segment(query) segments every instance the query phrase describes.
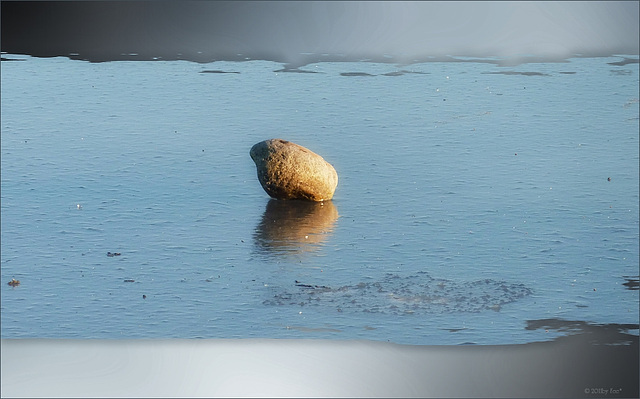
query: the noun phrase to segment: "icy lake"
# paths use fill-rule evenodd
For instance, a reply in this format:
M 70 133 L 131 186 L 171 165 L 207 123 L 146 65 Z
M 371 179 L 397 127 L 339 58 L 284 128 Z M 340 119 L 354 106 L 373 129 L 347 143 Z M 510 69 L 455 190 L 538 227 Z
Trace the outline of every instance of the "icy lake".
M 506 68 L 489 59 L 399 64 L 368 62 L 316 62 L 291 70 L 271 61 L 223 62 L 143 61 L 87 62 L 63 57 L 45 58 L 3 54 L 1 77 L 1 338 L 269 338 L 364 339 L 410 344 L 506 344 L 548 340 L 567 333 L 569 325 L 631 325 L 630 333 L 638 335 L 639 193 L 639 77 L 637 56 L 571 58 L 566 62 L 526 63 Z M 333 200 L 324 204 L 272 201 L 260 187 L 249 151 L 254 143 L 271 138 L 284 138 L 309 148 L 334 165 L 340 180 Z

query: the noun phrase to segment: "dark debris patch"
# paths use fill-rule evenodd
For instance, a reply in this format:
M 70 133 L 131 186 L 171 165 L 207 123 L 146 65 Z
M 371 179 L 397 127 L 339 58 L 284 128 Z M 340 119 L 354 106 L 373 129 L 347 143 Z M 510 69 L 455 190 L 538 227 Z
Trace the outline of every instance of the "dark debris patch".
M 200 73 L 220 74 L 240 74 L 240 72 L 234 71 L 215 70 L 204 70 L 199 72 Z
M 629 76 L 633 74 L 633 71 L 629 70 L 612 70 L 610 71 L 611 75 L 622 76 Z
M 382 76 L 402 76 L 406 74 L 429 74 L 425 72 L 413 71 L 405 70 L 401 70 L 399 71 L 395 71 L 382 74 Z
M 406 277 L 388 273 L 381 281 L 369 282 L 361 282 L 357 284 L 337 287 L 309 284 L 296 281 L 293 287 L 275 293 L 262 303 L 269 306 L 319 306 L 333 308 L 339 312 L 359 312 L 389 314 L 423 314 L 465 312 L 498 311 L 504 305 L 529 295 L 533 292 L 522 284 L 515 284 L 489 279 L 467 282 L 458 282 L 430 277 L 425 271 Z
M 401 76 L 405 74 L 404 72 L 400 71 L 393 71 L 395 72 L 390 72 L 382 74 L 384 76 Z
M 486 72 L 483 74 L 492 74 L 513 75 L 534 76 L 551 76 L 551 75 L 539 72 L 529 72 L 509 71 L 500 71 L 498 72 Z
M 368 76 L 376 76 L 371 74 L 362 72 L 343 72 L 345 73 L 340 73 L 341 76 L 345 76 L 350 77 L 359 76 L 363 77 Z
M 274 70 L 274 72 L 278 73 L 282 72 L 282 73 L 286 72 L 287 73 L 295 73 L 312 74 L 316 74 L 321 72 L 315 71 L 305 70 L 297 68 L 282 68 L 284 69 Z
M 624 58 L 624 59 L 620 61 L 607 63 L 608 65 L 617 66 L 625 66 L 629 64 L 636 64 L 640 62 L 640 59 L 636 59 Z
M 627 281 L 621 285 L 625 286 L 627 289 L 632 290 L 640 290 L 640 276 L 623 276 L 623 278 Z

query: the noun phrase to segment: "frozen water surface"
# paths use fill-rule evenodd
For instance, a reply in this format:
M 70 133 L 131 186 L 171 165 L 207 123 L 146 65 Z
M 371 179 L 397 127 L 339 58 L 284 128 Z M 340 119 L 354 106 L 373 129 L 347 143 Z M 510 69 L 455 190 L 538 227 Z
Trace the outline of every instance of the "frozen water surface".
M 573 58 L 563 63 L 533 63 L 505 68 L 486 62 L 431 62 L 406 65 L 366 62 L 319 62 L 288 70 L 280 64 L 265 61 L 196 63 L 183 61 L 128 61 L 93 63 L 63 58 L 38 58 L 3 53 L 2 72 L 1 217 L 2 338 L 138 338 L 142 337 L 370 339 L 412 344 L 503 344 L 546 340 L 567 332 L 561 328 L 531 328 L 561 322 L 626 325 L 637 335 L 638 313 L 638 57 Z M 271 201 L 261 188 L 248 152 L 254 143 L 271 138 L 285 138 L 314 150 L 334 165 L 341 178 L 333 201 L 322 205 Z

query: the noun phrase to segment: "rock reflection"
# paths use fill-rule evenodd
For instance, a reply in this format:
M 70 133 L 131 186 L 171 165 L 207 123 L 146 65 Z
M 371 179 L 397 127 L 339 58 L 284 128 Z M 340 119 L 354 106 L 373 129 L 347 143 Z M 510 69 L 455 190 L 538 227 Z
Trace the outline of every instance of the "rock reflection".
M 254 243 L 257 250 L 263 254 L 274 255 L 282 255 L 301 254 L 318 250 L 330 235 L 339 216 L 337 209 L 332 201 L 318 202 L 290 200 L 281 200 L 271 199 L 267 204 L 264 214 L 254 233 Z

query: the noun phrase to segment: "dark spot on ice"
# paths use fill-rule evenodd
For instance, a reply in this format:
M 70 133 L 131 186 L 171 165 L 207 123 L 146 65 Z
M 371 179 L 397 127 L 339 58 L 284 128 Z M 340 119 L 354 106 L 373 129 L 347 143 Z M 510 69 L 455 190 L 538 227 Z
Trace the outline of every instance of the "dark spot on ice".
M 204 70 L 199 72 L 200 73 L 204 73 L 221 74 L 240 74 L 240 72 L 234 71 L 213 70 L 212 70 Z
M 508 71 L 501 71 L 499 72 L 485 72 L 485 74 L 494 74 L 513 75 L 534 76 L 551 76 L 548 74 L 537 72 L 528 72 Z
M 457 332 L 462 331 L 467 329 L 464 327 L 461 328 L 445 328 L 444 330 L 448 331 L 454 333 L 452 332 Z
M 405 74 L 404 72 L 400 71 L 393 71 L 395 72 L 390 72 L 382 74 L 384 76 L 401 76 Z
M 632 59 L 626 58 L 620 61 L 607 63 L 608 65 L 619 66 L 624 66 L 628 64 L 636 64 L 640 62 L 640 59 Z
M 15 287 L 19 285 L 20 285 L 20 281 L 15 279 L 13 279 L 8 282 L 9 287 L 10 286 Z
M 405 70 L 401 70 L 399 71 L 395 71 L 382 74 L 382 76 L 402 76 L 406 74 L 430 74 L 426 72 L 416 71 Z
M 609 72 L 613 75 L 622 76 L 628 76 L 633 74 L 634 73 L 630 70 L 612 70 Z
M 623 276 L 623 278 L 627 281 L 621 285 L 627 287 L 627 289 L 632 290 L 640 290 L 640 276 Z
M 371 74 L 362 72 L 345 72 L 340 74 L 342 76 L 376 76 Z
M 273 71 L 276 72 L 281 72 L 300 73 L 313 73 L 311 74 L 319 73 L 321 73 L 317 71 L 313 71 L 305 70 L 297 68 L 289 68 L 285 67 L 285 68 Z

